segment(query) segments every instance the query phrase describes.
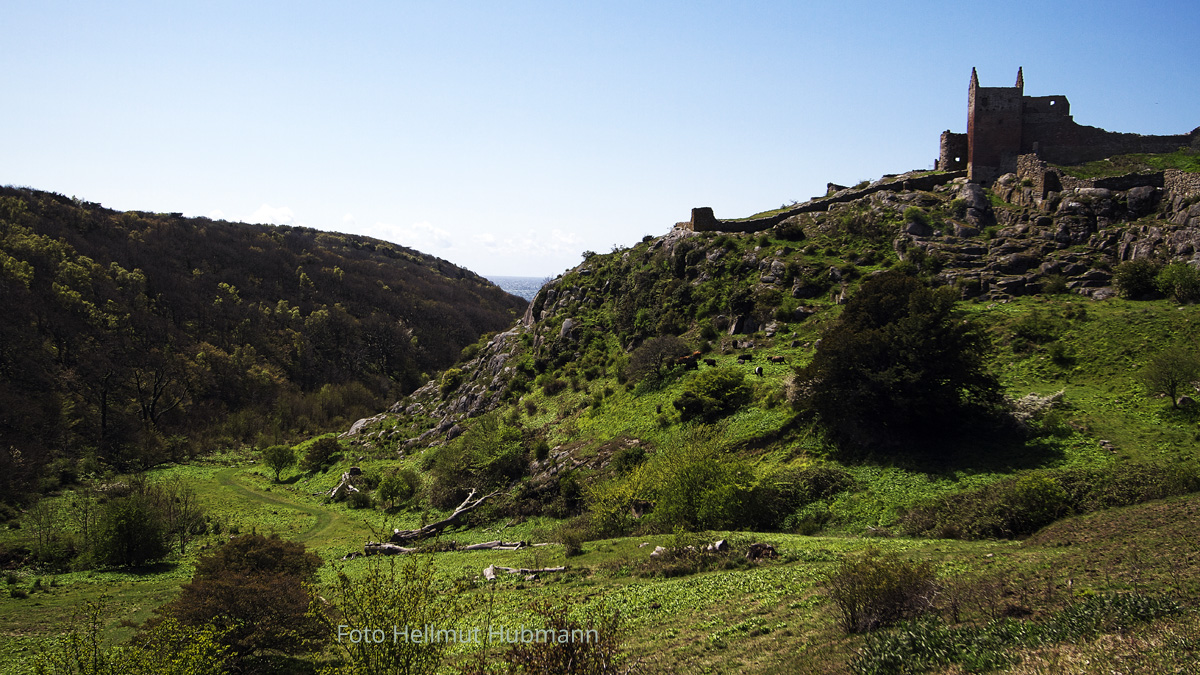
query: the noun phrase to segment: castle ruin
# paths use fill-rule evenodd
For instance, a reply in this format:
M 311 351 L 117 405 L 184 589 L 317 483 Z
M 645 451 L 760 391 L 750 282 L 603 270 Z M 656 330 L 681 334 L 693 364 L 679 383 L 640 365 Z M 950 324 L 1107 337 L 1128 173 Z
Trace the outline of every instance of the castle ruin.
M 937 168 L 946 171 L 967 170 L 969 181 L 989 186 L 1004 173 L 1017 173 L 1019 156 L 1034 155 L 1048 164 L 1074 165 L 1122 154 L 1173 152 L 1183 146 L 1200 147 L 1200 127 L 1188 134 L 1159 136 L 1111 132 L 1099 128 L 1077 124 L 1070 113 L 1070 104 L 1065 96 L 1057 95 L 1036 97 L 1024 95 L 1023 71 L 1019 67 L 1015 87 L 980 87 L 976 71 L 973 67 L 969 86 L 967 133 L 942 132 Z

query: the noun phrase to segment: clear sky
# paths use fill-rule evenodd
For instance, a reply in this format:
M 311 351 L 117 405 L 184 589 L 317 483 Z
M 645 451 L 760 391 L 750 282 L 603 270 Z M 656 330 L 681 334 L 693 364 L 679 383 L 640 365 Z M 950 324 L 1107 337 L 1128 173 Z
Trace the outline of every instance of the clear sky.
M 695 206 L 713 206 L 717 217 L 739 217 L 824 193 L 826 181 L 848 184 L 889 173 L 932 167 L 941 130 L 965 131 L 967 85 L 974 65 L 984 86 L 1011 86 L 1023 65 L 1027 95 L 1067 95 L 1078 123 L 1149 134 L 1186 133 L 1200 124 L 1200 2 L 828 2 L 353 2 L 0 0 L 0 183 L 53 191 L 123 210 L 146 210 L 361 233 L 410 246 L 485 274 L 551 276 L 578 263 L 583 250 L 605 251 L 665 232 Z

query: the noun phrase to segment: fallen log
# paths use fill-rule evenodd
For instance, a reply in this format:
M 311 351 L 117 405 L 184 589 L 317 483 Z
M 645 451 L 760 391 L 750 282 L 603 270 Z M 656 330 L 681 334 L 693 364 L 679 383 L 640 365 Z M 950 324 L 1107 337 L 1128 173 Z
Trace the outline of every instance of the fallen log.
M 479 506 L 492 497 L 501 494 L 499 490 L 475 499 L 476 490 L 472 489 L 468 496 L 455 510 L 451 515 L 446 518 L 418 529 L 410 530 L 403 530 L 395 529 L 389 541 L 393 543 L 400 543 L 419 540 L 440 534 L 442 530 L 457 523 L 463 516 Z
M 461 550 L 465 551 L 480 550 L 518 550 L 529 545 L 524 542 L 504 542 L 496 539 L 496 541 L 484 542 L 470 545 L 462 547 Z
M 552 573 L 565 571 L 565 566 L 550 568 L 531 569 L 527 568 L 513 568 L 494 565 L 490 565 L 482 571 L 485 579 L 491 581 L 497 579 L 496 572 L 498 571 L 511 574 L 522 574 L 527 576 L 527 577 L 542 573 Z
M 375 555 L 379 554 L 386 555 L 400 555 L 412 553 L 418 550 L 417 548 L 409 548 L 386 542 L 367 542 L 364 547 L 364 553 L 368 555 Z

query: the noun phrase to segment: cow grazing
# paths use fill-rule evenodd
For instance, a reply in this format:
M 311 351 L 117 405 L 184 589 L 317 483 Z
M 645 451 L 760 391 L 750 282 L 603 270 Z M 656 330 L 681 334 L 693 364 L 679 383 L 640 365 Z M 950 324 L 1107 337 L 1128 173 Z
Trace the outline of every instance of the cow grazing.
M 768 361 L 772 363 L 777 363 L 781 364 L 786 362 L 786 358 L 783 356 L 768 356 Z
M 763 369 L 761 366 L 757 366 L 754 370 L 756 376 L 763 377 L 764 373 L 763 374 Z
M 716 367 L 717 363 L 716 359 L 711 358 L 707 358 L 703 360 L 705 364 L 710 367 Z

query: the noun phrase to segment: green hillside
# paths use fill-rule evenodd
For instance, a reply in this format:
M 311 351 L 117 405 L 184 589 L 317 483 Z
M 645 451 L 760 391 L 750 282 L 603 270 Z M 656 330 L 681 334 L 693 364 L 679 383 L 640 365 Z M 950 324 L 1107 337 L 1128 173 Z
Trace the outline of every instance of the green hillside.
M 348 625 L 402 620 L 380 608 L 424 608 L 448 627 L 537 626 L 600 627 L 610 641 L 580 652 L 508 645 L 452 645 L 424 672 L 883 673 L 1191 672 L 1199 637 L 1200 552 L 1189 533 L 1199 490 L 1197 406 L 1200 274 L 1188 265 L 1200 226 L 1200 198 L 1157 189 L 1075 191 L 1035 200 L 1011 177 L 986 190 L 948 178 L 930 191 L 878 184 L 860 196 L 792 206 L 774 226 L 752 233 L 673 231 L 584 261 L 544 287 L 519 321 L 463 347 L 459 360 L 374 415 L 343 425 L 344 434 L 295 445 L 303 465 L 269 469 L 259 449 L 241 448 L 149 472 L 149 485 L 191 485 L 205 517 L 186 550 L 122 566 L 70 506 L 95 498 L 104 518 L 138 491 L 136 476 L 108 474 L 101 483 L 127 485 L 108 498 L 87 492 L 95 483 L 61 490 L 0 534 L 10 593 L 0 603 L 10 673 L 20 671 L 63 630 L 54 619 L 109 590 L 100 636 L 109 644 L 156 632 L 152 616 L 175 616 L 210 557 L 251 531 L 302 543 L 324 561 L 314 578 L 324 608 Z M 334 638 L 311 651 L 239 653 L 237 667 L 254 672 L 314 672 L 319 665 L 365 668 L 384 648 L 355 651 Z M 363 556 L 364 544 L 439 522 L 472 496 L 489 498 L 437 537 L 400 545 L 424 547 L 405 556 Z M 562 666 L 566 653 L 612 658 L 608 669 Z M 494 541 L 524 543 L 514 550 L 465 548 Z M 188 644 L 203 645 L 201 627 L 193 625 Z
M 447 366 L 480 334 L 508 325 L 525 304 L 474 274 L 432 257 L 379 240 L 299 228 L 220 222 L 171 214 L 121 213 L 51 193 L 0 187 L 0 301 L 6 310 L 0 337 L 0 502 L 111 466 L 120 469 L 149 466 L 222 447 L 296 439 L 340 426 L 416 386 L 429 374 Z

